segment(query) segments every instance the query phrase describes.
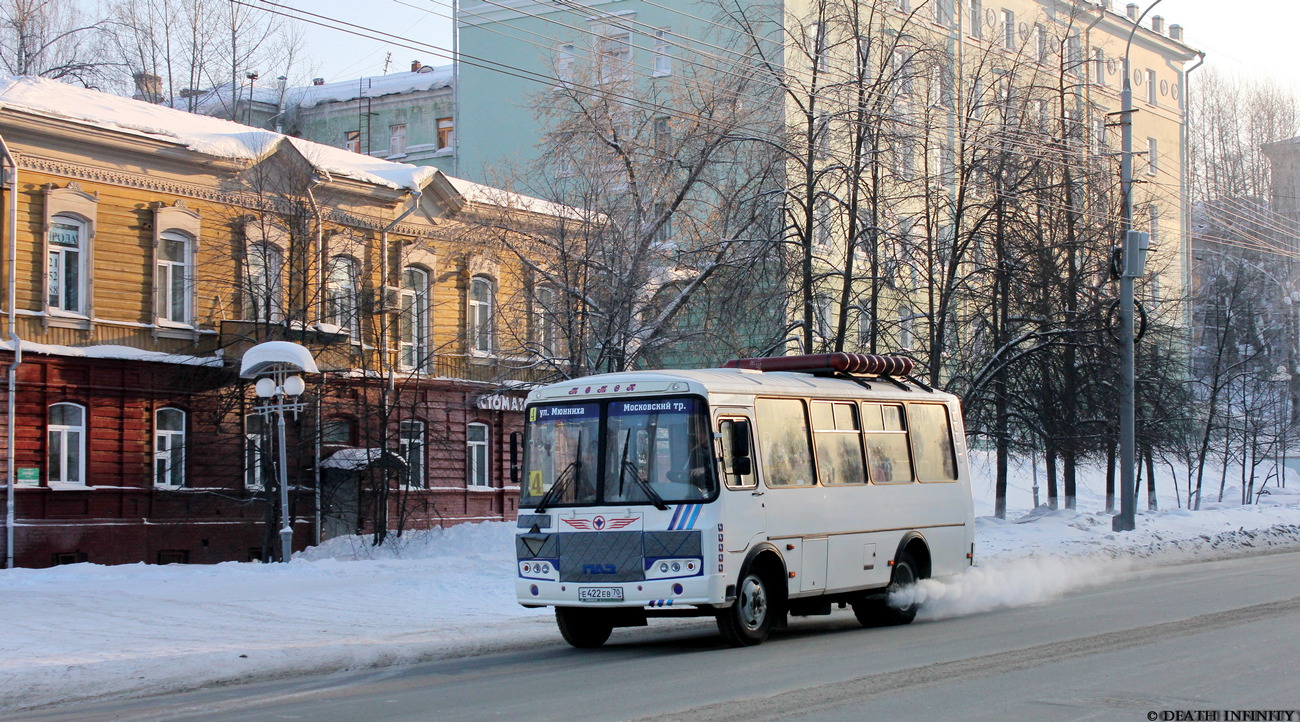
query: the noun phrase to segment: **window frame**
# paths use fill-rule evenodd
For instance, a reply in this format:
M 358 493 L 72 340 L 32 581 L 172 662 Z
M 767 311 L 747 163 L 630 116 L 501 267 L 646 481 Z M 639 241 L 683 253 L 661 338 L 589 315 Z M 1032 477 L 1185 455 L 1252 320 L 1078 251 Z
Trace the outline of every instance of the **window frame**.
M 427 369 L 431 356 L 429 350 L 431 312 L 430 308 L 431 288 L 431 273 L 421 266 L 409 265 L 403 268 L 399 294 L 401 298 L 398 335 L 399 349 L 399 365 L 406 369 Z M 409 280 L 413 275 L 423 280 L 422 288 L 413 288 Z
M 46 240 L 47 247 L 46 260 L 46 286 L 44 298 L 47 311 L 53 315 L 89 317 L 88 295 L 90 288 L 88 273 L 88 251 L 91 222 L 79 214 L 60 212 L 51 216 L 47 225 Z M 68 266 L 65 256 L 69 253 L 75 253 L 76 283 L 76 308 L 66 308 L 68 284 L 63 282 Z M 53 236 L 56 224 L 66 225 L 76 229 L 77 243 L 75 247 L 54 243 Z M 51 297 L 58 283 L 57 300 Z M 55 263 L 55 253 L 59 260 Z
M 195 237 L 187 231 L 170 228 L 159 232 L 155 264 L 155 287 L 154 306 L 155 324 L 162 326 L 193 328 L 195 318 L 194 299 Z M 176 300 L 173 295 L 175 291 L 175 275 L 178 271 L 182 276 L 181 319 L 172 318 L 172 313 Z M 165 258 L 165 244 L 182 242 L 182 261 L 176 261 Z
M 419 419 L 403 419 L 398 423 L 398 454 L 407 463 L 407 467 L 400 480 L 401 486 L 406 489 L 428 489 L 427 470 L 427 447 L 425 440 L 427 424 Z M 412 453 L 416 454 L 416 464 L 411 463 Z M 415 431 L 414 435 L 407 435 L 411 431 Z
M 152 470 L 153 484 L 154 488 L 173 489 L 185 488 L 187 482 L 186 465 L 187 455 L 185 450 L 188 416 L 184 410 L 174 407 L 161 407 L 154 412 L 154 448 Z M 164 429 L 162 425 L 162 415 L 166 412 L 174 412 L 180 416 L 180 429 Z M 165 467 L 161 478 L 168 480 L 160 484 L 159 462 Z M 179 471 L 174 471 L 177 461 L 174 453 L 179 447 Z M 166 449 L 161 443 L 164 438 L 168 439 Z M 178 483 L 170 483 L 178 475 Z M 180 447 L 175 446 L 178 438 Z
M 496 303 L 496 285 L 491 277 L 480 274 L 471 277 L 466 296 L 468 349 L 472 356 L 494 356 L 496 351 L 494 314 Z M 478 288 L 486 288 L 486 298 L 480 299 L 476 298 Z
M 488 424 L 481 422 L 471 422 L 466 424 L 466 480 L 467 488 L 492 488 L 491 479 L 491 457 L 490 450 L 491 432 Z M 480 440 L 472 439 L 472 431 L 481 429 L 484 437 Z M 480 466 L 478 456 L 481 452 L 482 458 Z
M 389 124 L 389 147 L 388 158 L 403 157 L 406 155 L 407 141 L 407 123 Z
M 455 136 L 454 117 L 440 117 L 435 120 L 436 141 L 437 151 L 451 150 L 454 146 Z
M 653 63 L 652 77 L 667 77 L 673 74 L 673 67 L 672 45 L 668 39 L 671 32 L 670 28 L 656 28 L 653 33 Z
M 45 460 L 47 485 L 59 484 L 65 486 L 89 486 L 86 476 L 86 459 L 89 411 L 88 406 L 74 401 L 62 401 L 47 405 L 46 422 L 46 446 Z M 70 447 L 66 440 L 71 432 L 77 434 L 77 480 L 67 480 L 67 451 Z M 51 421 L 53 410 L 57 407 L 68 407 L 76 409 L 80 415 L 80 423 L 76 425 L 68 424 L 56 424 Z M 57 479 L 50 462 L 54 445 L 55 433 L 60 437 L 60 473 Z
M 284 251 L 278 244 L 265 239 L 248 242 L 243 264 L 243 307 L 245 320 L 275 324 L 282 323 L 285 317 L 284 300 Z M 255 255 L 261 259 L 261 274 L 255 278 L 252 272 L 254 268 L 253 259 Z M 264 303 L 264 313 L 258 313 L 255 305 L 254 298 Z M 275 258 L 274 269 L 269 262 L 271 258 Z M 265 280 L 265 285 L 258 285 L 257 280 Z
M 340 254 L 331 258 L 325 285 L 323 322 L 336 325 L 348 332 L 351 342 L 357 344 L 361 342 L 360 273 L 360 263 L 354 258 L 348 255 Z M 342 269 L 346 274 L 346 278 L 341 279 L 336 275 Z
M 270 451 L 269 418 L 263 414 L 255 412 L 244 414 L 244 491 L 257 492 L 265 491 L 267 478 L 264 472 L 265 461 Z M 253 424 L 249 423 L 256 418 L 261 428 L 257 430 L 252 430 Z M 263 448 L 263 441 L 267 442 L 267 448 Z
M 866 471 L 870 485 L 896 485 L 916 483 L 916 471 L 911 442 L 910 420 L 906 402 L 891 400 L 872 400 L 859 402 L 859 423 L 863 440 Z M 868 439 L 869 434 L 901 435 L 909 469 L 906 479 L 892 480 L 879 480 L 873 470 L 874 464 L 874 454 Z M 903 429 L 869 429 L 865 407 L 870 405 L 899 408 L 898 413 L 903 425 Z

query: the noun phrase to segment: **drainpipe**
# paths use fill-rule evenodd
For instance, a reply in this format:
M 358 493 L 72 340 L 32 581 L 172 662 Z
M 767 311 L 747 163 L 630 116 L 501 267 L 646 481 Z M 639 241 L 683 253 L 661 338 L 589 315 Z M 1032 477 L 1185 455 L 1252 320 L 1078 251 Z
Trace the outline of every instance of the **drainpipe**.
M 1187 112 L 1190 94 L 1190 74 L 1204 63 L 1205 53 L 1199 51 L 1197 63 L 1183 72 L 1182 92 L 1180 96 L 1180 202 L 1182 209 L 1182 216 L 1181 220 L 1183 244 L 1182 293 L 1184 298 L 1190 298 L 1192 279 L 1192 213 L 1190 205 L 1189 171 L 1187 167 L 1188 155 L 1188 133 Z M 1190 329 L 1190 304 L 1185 304 L 1185 321 Z
M 14 346 L 14 360 L 8 371 L 7 422 L 6 527 L 6 569 L 14 568 L 16 511 L 15 504 L 15 433 L 16 411 L 16 380 L 19 366 L 22 362 L 22 341 L 15 331 L 16 319 L 16 284 L 18 167 L 15 159 L 4 139 L 0 136 L 0 154 L 8 167 L 9 195 L 8 233 L 9 237 L 7 319 L 8 335 Z

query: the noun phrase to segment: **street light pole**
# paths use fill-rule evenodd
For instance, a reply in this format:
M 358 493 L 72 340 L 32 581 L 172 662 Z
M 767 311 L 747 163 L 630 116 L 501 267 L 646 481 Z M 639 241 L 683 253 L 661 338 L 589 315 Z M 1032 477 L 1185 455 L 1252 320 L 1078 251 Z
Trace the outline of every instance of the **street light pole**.
M 301 377 L 277 370 L 272 376 L 260 378 L 254 387 L 258 396 L 268 401 L 259 409 L 265 418 L 273 413 L 277 416 L 278 473 L 281 525 L 279 532 L 281 543 L 280 561 L 287 562 L 291 559 L 293 530 L 289 502 L 289 487 L 287 461 L 287 437 L 285 417 L 286 411 L 299 412 L 306 406 L 295 399 L 305 391 L 305 384 Z
M 1118 332 L 1121 372 L 1119 420 L 1120 450 L 1120 513 L 1113 518 L 1113 531 L 1129 531 L 1135 529 L 1135 479 L 1136 447 L 1135 418 L 1136 400 L 1134 320 L 1135 311 L 1134 280 L 1142 274 L 1145 249 L 1139 234 L 1133 232 L 1133 189 L 1132 76 L 1129 57 L 1132 40 L 1142 20 L 1161 0 L 1154 0 L 1134 22 L 1126 44 L 1123 66 L 1124 78 L 1121 96 L 1122 135 L 1121 168 L 1123 262 L 1120 277 L 1120 327 Z

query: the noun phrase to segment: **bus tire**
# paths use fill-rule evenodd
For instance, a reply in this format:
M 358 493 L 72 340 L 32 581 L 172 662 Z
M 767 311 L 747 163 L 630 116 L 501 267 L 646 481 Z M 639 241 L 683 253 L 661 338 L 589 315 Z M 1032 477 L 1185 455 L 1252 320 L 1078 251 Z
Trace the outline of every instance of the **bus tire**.
M 890 581 L 883 599 L 864 600 L 853 604 L 854 613 L 859 622 L 866 627 L 904 625 L 913 621 L 921 603 L 913 595 L 903 608 L 889 604 L 889 598 L 905 589 L 913 586 L 919 581 L 918 566 L 908 552 L 902 550 L 895 561 Z
M 602 646 L 612 634 L 613 624 L 602 615 L 593 614 L 591 610 L 557 607 L 555 609 L 557 625 L 563 638 L 575 648 L 594 648 Z
M 727 643 L 734 647 L 752 646 L 760 644 L 767 639 L 773 622 L 774 614 L 772 588 L 768 579 L 759 570 L 751 568 L 746 570 L 737 586 L 735 602 L 729 607 L 719 611 L 716 618 L 719 631 Z

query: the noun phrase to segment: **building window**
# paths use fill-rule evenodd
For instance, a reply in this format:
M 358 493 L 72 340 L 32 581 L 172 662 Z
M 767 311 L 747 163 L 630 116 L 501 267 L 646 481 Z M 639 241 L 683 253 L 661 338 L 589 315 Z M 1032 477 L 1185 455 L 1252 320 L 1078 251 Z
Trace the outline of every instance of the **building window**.
M 346 419 L 331 419 L 323 422 L 320 429 L 320 441 L 322 445 L 341 446 L 351 445 L 353 441 L 353 425 L 351 421 Z
M 49 482 L 58 483 L 86 484 L 85 471 L 86 412 L 83 406 L 73 403 L 55 403 L 48 408 L 48 458 L 47 477 Z
M 553 358 L 558 355 L 558 337 L 555 319 L 559 310 L 556 305 L 558 301 L 558 295 L 552 287 L 542 286 L 536 292 L 535 335 L 539 351 L 544 357 Z
M 1149 236 L 1149 246 L 1152 250 L 1156 248 L 1160 238 L 1159 213 L 1158 207 L 1153 203 L 1148 206 Z
M 956 0 L 935 0 L 934 8 L 935 22 L 944 27 L 953 27 L 955 18 L 955 4 Z
M 807 33 L 807 48 L 812 60 L 812 71 L 817 72 L 823 71 L 827 68 L 828 53 L 827 32 L 825 24 L 819 23 L 813 23 L 808 26 Z
M 1158 166 L 1159 162 L 1158 155 L 1157 139 L 1149 137 L 1147 144 L 1147 159 L 1148 161 L 1147 174 L 1153 176 L 1158 173 Z
M 1066 71 L 1073 76 L 1078 77 L 1082 77 L 1085 73 L 1085 58 L 1083 53 L 1081 39 L 1079 35 L 1069 35 L 1066 40 Z
M 165 231 L 160 235 L 155 283 L 156 315 L 159 320 L 176 324 L 191 325 L 193 317 L 192 310 L 192 258 L 193 240 L 189 235 L 174 231 Z
M 344 149 L 357 153 L 361 153 L 361 134 L 360 130 L 349 130 L 344 132 Z
M 1105 54 L 1103 48 L 1094 48 L 1093 70 L 1094 74 L 1094 81 L 1097 85 L 1106 86 L 1105 76 L 1106 66 Z
M 622 32 L 607 36 L 600 40 L 600 48 L 598 60 L 601 82 L 606 83 L 627 80 L 631 61 L 631 38 L 630 33 Z
M 667 76 L 672 74 L 672 47 L 669 41 L 670 31 L 666 29 L 656 29 L 654 33 L 654 59 L 653 72 L 655 77 Z
M 86 269 L 85 265 L 88 225 L 84 220 L 68 215 L 57 215 L 51 220 L 49 234 L 48 283 L 48 305 L 50 309 L 80 314 L 85 312 Z
M 471 279 L 468 308 L 468 326 L 471 352 L 490 355 L 494 349 L 493 336 L 493 285 L 491 280 L 482 276 L 477 276 Z
M 399 422 L 399 454 L 405 462 L 407 467 L 403 479 L 403 485 L 409 488 L 426 488 L 425 469 L 425 446 L 424 442 L 425 424 L 419 421 L 409 420 Z
M 666 153 L 671 143 L 671 123 L 669 117 L 665 116 L 654 117 L 653 126 L 653 139 L 655 150 L 660 153 Z
M 653 214 L 649 222 L 659 224 L 654 235 L 654 240 L 660 244 L 666 244 L 672 241 L 673 237 L 672 220 L 672 215 L 669 203 L 655 203 L 653 207 Z
M 1035 60 L 1040 63 L 1046 62 L 1049 50 L 1048 46 L 1046 28 L 1041 24 L 1034 24 L 1034 42 Z
M 357 265 L 355 260 L 341 255 L 332 259 L 326 285 L 324 322 L 338 326 L 349 333 L 352 342 L 359 343 L 361 339 L 358 301 L 359 295 Z
M 983 15 L 982 0 L 968 0 L 968 19 L 969 35 L 977 39 L 982 37 Z
M 1003 8 L 1002 13 L 1003 21 L 1002 26 L 1004 47 L 1009 50 L 1015 50 L 1017 47 L 1015 13 L 1011 10 Z
M 413 369 L 423 369 L 427 367 L 429 356 L 428 339 L 430 315 L 429 310 L 429 286 L 428 273 L 422 269 L 414 267 L 406 267 L 402 277 L 401 304 L 399 328 L 400 362 L 403 367 Z
M 437 149 L 442 150 L 451 149 L 454 142 L 454 133 L 453 118 L 449 117 L 438 118 L 436 122 L 437 134 Z
M 864 352 L 869 349 L 870 345 L 871 327 L 871 321 L 870 314 L 864 309 L 859 309 L 857 316 L 857 329 L 859 350 Z
M 467 425 L 467 484 L 472 487 L 489 487 L 488 438 L 488 425 L 480 423 L 472 423 Z
M 282 318 L 282 254 L 278 248 L 268 243 L 255 243 L 249 247 L 246 262 L 245 297 L 245 316 L 247 320 L 270 322 L 279 322 Z
M 828 342 L 832 340 L 833 321 L 832 316 L 832 299 L 828 296 L 820 294 L 813 298 L 814 330 L 818 337 L 824 341 Z
M 160 487 L 178 488 L 185 485 L 185 413 L 179 409 L 166 408 L 156 411 L 154 458 L 154 485 Z
M 560 45 L 557 50 L 555 63 L 557 78 L 561 83 L 570 83 L 573 79 L 573 68 L 575 60 L 576 48 L 573 43 L 566 43 Z
M 823 247 L 829 244 L 831 240 L 832 212 L 831 201 L 824 197 L 817 200 L 814 210 L 812 242 L 816 246 Z
M 399 156 L 405 154 L 407 142 L 407 128 L 406 124 L 397 124 L 389 126 L 390 134 L 390 139 L 389 156 Z
M 899 327 L 898 338 L 900 349 L 911 349 L 913 338 L 913 321 L 911 308 L 907 306 L 900 306 L 898 311 Z
M 270 458 L 270 444 L 266 419 L 262 414 L 247 414 L 245 418 L 245 489 L 251 491 L 262 491 L 265 487 L 265 480 L 269 475 L 265 467 Z
M 1157 105 L 1158 91 L 1156 76 L 1156 71 L 1149 69 L 1146 70 L 1147 102 L 1151 105 Z

